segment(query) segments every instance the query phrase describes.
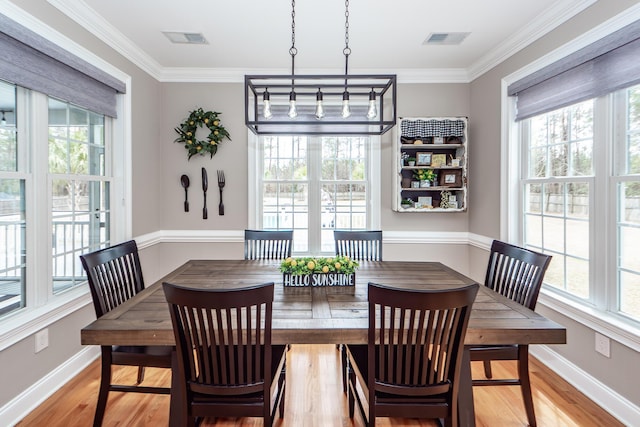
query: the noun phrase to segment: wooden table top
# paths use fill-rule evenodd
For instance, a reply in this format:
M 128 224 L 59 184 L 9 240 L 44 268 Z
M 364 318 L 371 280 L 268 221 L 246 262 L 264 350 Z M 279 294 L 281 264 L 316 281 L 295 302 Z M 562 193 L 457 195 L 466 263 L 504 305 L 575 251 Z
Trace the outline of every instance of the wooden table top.
M 368 313 L 367 282 L 373 282 L 404 288 L 428 287 L 437 288 L 455 287 L 473 283 L 471 279 L 440 263 L 432 262 L 361 262 L 356 274 L 356 286 L 304 287 L 284 287 L 282 275 L 278 268 L 280 262 L 235 260 L 192 260 L 181 266 L 128 301 L 81 330 L 81 343 L 85 345 L 174 345 L 174 339 L 169 312 L 161 285 L 163 281 L 202 288 L 236 288 L 274 281 L 275 287 L 272 340 L 274 344 L 317 343 L 338 343 L 367 344 Z M 561 344 L 566 342 L 566 331 L 563 327 L 481 285 L 473 307 L 465 344 Z

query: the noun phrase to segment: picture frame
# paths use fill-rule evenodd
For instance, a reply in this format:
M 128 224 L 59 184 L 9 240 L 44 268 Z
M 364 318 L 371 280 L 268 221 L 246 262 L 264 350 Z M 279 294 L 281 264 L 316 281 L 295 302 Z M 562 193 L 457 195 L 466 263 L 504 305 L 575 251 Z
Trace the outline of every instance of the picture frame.
M 431 162 L 430 166 L 437 168 L 441 167 L 446 166 L 446 154 L 432 154 L 431 158 Z
M 432 207 L 432 197 L 428 196 L 419 196 L 418 199 L 418 203 L 420 203 L 422 207 Z
M 417 152 L 416 155 L 416 165 L 419 166 L 430 166 L 432 162 L 432 152 Z
M 453 170 L 447 170 L 441 171 L 439 178 L 440 180 L 439 185 L 445 187 L 462 187 L 462 175 L 461 170 L 451 169 Z

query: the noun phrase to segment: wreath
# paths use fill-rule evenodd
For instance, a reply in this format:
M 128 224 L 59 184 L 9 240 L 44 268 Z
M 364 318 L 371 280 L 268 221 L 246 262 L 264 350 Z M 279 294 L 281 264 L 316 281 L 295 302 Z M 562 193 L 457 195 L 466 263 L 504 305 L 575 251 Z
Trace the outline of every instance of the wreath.
M 177 127 L 174 129 L 180 136 L 173 141 L 183 143 L 188 152 L 188 159 L 197 154 L 203 155 L 208 152 L 212 158 L 217 151 L 218 145 L 222 142 L 224 138 L 231 140 L 229 133 L 221 124 L 219 117 L 221 113 L 209 111 L 205 112 L 202 108 L 198 108 L 190 113 L 189 117 Z M 210 132 L 206 140 L 196 140 L 196 132 L 199 127 L 207 127 Z

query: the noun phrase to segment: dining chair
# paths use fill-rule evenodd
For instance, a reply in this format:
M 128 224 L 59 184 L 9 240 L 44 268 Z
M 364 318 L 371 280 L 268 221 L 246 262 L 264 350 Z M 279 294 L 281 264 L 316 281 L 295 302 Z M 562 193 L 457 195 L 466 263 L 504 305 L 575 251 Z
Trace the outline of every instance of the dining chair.
M 499 241 L 495 239 L 492 243 L 485 280 L 485 286 L 534 311 L 545 273 L 553 257 Z M 529 356 L 528 345 L 519 345 L 497 346 L 486 345 L 469 347 L 471 361 L 483 361 L 485 379 L 474 379 L 471 383 L 475 386 L 511 385 L 520 385 L 529 425 L 533 427 L 537 425 L 535 415 L 529 375 Z M 508 360 L 517 361 L 518 378 L 512 379 L 493 379 L 491 365 L 491 360 Z
M 368 283 L 369 322 L 368 331 L 368 345 L 344 345 L 348 357 L 349 384 L 348 402 L 350 419 L 354 416 L 356 402 L 366 425 L 375 426 L 377 417 L 430 418 L 445 419 L 445 426 L 458 426 L 458 396 L 464 341 L 473 303 L 479 287 L 477 283 L 458 288 L 409 290 Z M 368 415 L 356 384 L 359 383 L 368 407 Z
M 144 289 L 144 282 L 136 242 L 132 240 L 79 256 L 86 273 L 95 311 L 98 319 Z M 174 347 L 168 346 L 101 346 L 101 380 L 93 426 L 101 426 L 104 417 L 109 391 L 166 394 L 170 394 L 170 387 L 158 387 L 140 386 L 144 379 L 144 367 L 171 368 L 171 353 Z M 136 385 L 111 384 L 112 365 L 138 366 L 138 373 Z
M 343 256 L 348 256 L 352 259 L 358 261 L 368 260 L 375 261 L 382 261 L 382 231 L 378 230 L 361 230 L 357 231 L 349 230 L 334 230 L 335 251 L 336 255 Z M 337 344 L 337 348 L 341 353 L 343 393 L 347 393 L 347 357 L 342 344 Z
M 194 426 L 198 417 L 262 417 L 266 426 L 271 426 L 279 408 L 280 419 L 284 416 L 286 353 L 284 345 L 272 345 L 272 305 L 274 297 L 274 282 L 248 288 L 234 289 L 201 289 L 183 287 L 164 282 L 163 288 L 169 306 L 176 344 L 180 393 L 185 398 L 180 425 Z
M 245 230 L 244 237 L 244 259 L 252 260 L 267 259 L 277 260 L 284 259 L 291 256 L 292 250 L 293 230 Z
M 348 256 L 352 259 L 360 261 L 365 260 L 378 261 L 382 261 L 382 231 L 376 230 L 350 231 L 352 230 L 334 230 L 335 250 L 336 255 L 344 256 Z

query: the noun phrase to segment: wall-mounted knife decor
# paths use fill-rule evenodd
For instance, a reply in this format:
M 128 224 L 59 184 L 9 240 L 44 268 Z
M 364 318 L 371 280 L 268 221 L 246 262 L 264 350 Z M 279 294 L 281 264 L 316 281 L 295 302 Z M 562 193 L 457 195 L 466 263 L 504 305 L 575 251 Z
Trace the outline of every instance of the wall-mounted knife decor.
M 206 194 L 208 187 L 208 183 L 207 172 L 206 170 L 203 166 L 201 170 L 202 174 L 202 186 L 204 198 L 203 215 L 203 219 L 208 219 L 208 215 L 206 203 Z
M 189 212 L 188 193 L 188 188 L 190 184 L 190 180 L 188 176 L 184 174 L 180 177 L 181 184 L 184 189 L 185 192 L 184 209 L 185 212 Z

